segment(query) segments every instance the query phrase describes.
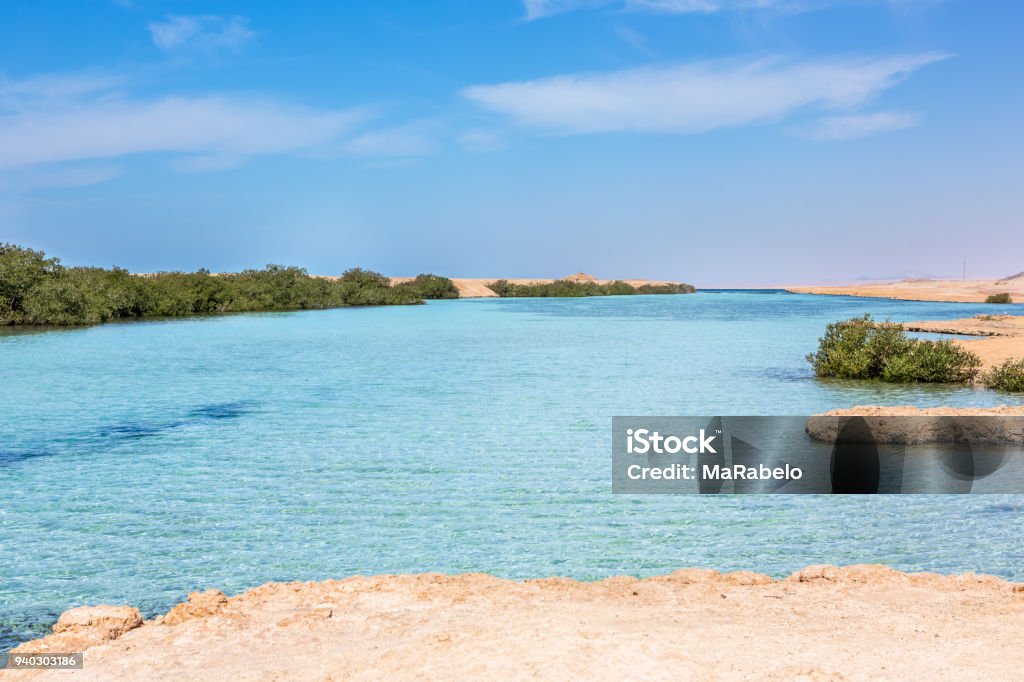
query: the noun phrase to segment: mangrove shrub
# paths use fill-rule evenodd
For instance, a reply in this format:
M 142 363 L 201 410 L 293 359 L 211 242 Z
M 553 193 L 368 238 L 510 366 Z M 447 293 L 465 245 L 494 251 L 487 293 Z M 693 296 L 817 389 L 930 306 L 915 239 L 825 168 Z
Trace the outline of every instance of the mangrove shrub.
M 454 288 L 450 280 L 434 275 L 420 275 L 415 286 L 392 286 L 388 278 L 378 273 L 358 268 L 350 269 L 335 279 L 311 276 L 302 268 L 277 265 L 235 273 L 213 274 L 205 270 L 194 272 L 164 272 L 146 275 L 134 275 L 121 268 L 65 267 L 55 258 L 47 258 L 43 252 L 0 243 L 0 324 L 65 325 L 95 324 L 114 319 L 237 312 L 318 309 L 348 306 L 416 304 L 426 297 L 441 297 Z
M 983 380 L 985 385 L 989 388 L 1006 391 L 1019 392 L 1024 392 L 1024 359 L 1009 359 L 994 367 L 984 375 Z
M 459 298 L 459 291 L 451 279 L 433 274 L 421 274 L 413 279 L 397 284 L 394 288 L 410 291 L 420 298 L 429 300 L 442 299 L 452 299 Z
M 681 283 L 647 284 L 635 287 L 624 281 L 616 280 L 602 284 L 592 281 L 558 280 L 548 283 L 518 284 L 503 279 L 486 285 L 500 297 L 580 297 L 618 295 L 657 294 L 679 294 L 692 293 L 697 290 L 691 285 Z
M 817 376 L 850 379 L 879 379 L 891 382 L 963 383 L 973 380 L 979 374 L 981 362 L 977 355 L 961 348 L 951 341 L 935 341 L 914 339 L 907 336 L 901 324 L 892 322 L 877 322 L 866 314 L 862 317 L 828 324 L 824 336 L 820 337 L 817 351 L 806 356 Z

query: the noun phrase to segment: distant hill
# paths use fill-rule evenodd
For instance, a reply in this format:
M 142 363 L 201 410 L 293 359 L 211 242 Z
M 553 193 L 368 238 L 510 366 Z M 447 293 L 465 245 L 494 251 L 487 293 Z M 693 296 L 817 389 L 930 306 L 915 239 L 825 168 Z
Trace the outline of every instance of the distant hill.
M 997 285 L 999 283 L 1009 282 L 1019 280 L 1024 280 L 1024 271 L 1022 271 L 1010 276 L 1004 278 L 997 281 Z

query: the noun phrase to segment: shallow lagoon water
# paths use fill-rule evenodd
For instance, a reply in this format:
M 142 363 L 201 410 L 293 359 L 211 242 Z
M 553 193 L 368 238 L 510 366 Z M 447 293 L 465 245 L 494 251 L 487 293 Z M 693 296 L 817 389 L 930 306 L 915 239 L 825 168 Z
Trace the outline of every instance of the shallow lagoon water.
M 198 589 L 216 587 L 232 593 L 272 580 L 308 580 L 387 572 L 482 571 L 514 578 L 562 575 L 588 580 L 621 573 L 649 576 L 687 566 L 756 570 L 779 576 L 811 563 L 882 562 L 904 570 L 977 571 L 1024 580 L 1024 499 L 1016 496 L 788 497 L 611 496 L 609 474 L 611 416 L 629 414 L 804 414 L 861 404 L 981 406 L 1024 403 L 1024 398 L 967 387 L 904 386 L 814 379 L 805 360 L 827 322 L 871 312 L 880 320 L 950 319 L 991 311 L 991 306 L 749 292 L 712 292 L 681 296 L 443 301 L 423 306 L 239 315 L 111 324 L 89 328 L 0 335 L 0 650 L 44 632 L 64 608 L 89 603 L 135 604 L 152 616 Z

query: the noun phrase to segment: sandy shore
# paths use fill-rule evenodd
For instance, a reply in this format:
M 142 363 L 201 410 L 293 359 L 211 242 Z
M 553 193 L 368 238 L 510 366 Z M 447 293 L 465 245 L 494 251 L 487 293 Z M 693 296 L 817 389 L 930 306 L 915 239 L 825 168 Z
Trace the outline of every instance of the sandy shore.
M 988 408 L 959 408 L 947 407 L 921 408 L 907 405 L 903 406 L 866 406 L 860 405 L 849 408 L 831 410 L 814 416 L 830 417 L 841 416 L 983 416 L 1024 417 L 1024 406 L 1010 406 L 1004 405 Z
M 984 302 L 988 295 L 1003 293 L 1009 293 L 1015 302 L 1024 302 L 1024 273 L 1012 277 L 998 280 L 944 280 L 918 279 L 889 282 L 864 283 L 839 286 L 788 286 L 784 288 L 794 293 L 801 293 L 889 298 L 904 300 L 964 302 Z
M 66 651 L 88 647 L 82 671 L 0 671 L 1 679 L 149 680 L 158 679 L 254 680 L 507 679 L 836 680 L 1018 680 L 1024 663 L 1024 586 L 983 575 L 906 574 L 881 566 L 811 566 L 779 581 L 751 572 L 725 573 L 690 568 L 650 579 L 618 577 L 592 583 L 556 578 L 516 582 L 480 574 L 359 577 L 315 583 L 268 584 L 229 599 L 214 591 L 195 595 L 163 616 L 141 625 L 137 611 L 128 607 L 95 607 L 66 611 L 52 636 L 21 646 L 20 651 Z
M 985 370 L 1006 360 L 1024 358 L 1024 315 L 991 314 L 953 320 L 909 322 L 903 326 L 909 331 L 930 332 L 974 336 L 978 339 L 957 339 L 954 341 L 962 347 L 975 353 L 981 358 Z
M 460 298 L 488 298 L 497 296 L 487 285 L 504 278 L 509 282 L 515 284 L 548 284 L 557 280 L 553 279 L 540 279 L 506 278 L 496 277 L 492 278 L 450 278 L 460 292 Z M 647 284 L 659 285 L 677 283 L 661 280 L 628 279 L 623 281 L 635 287 Z M 391 277 L 391 281 L 395 284 L 414 279 L 410 277 Z M 605 284 L 614 280 L 588 278 L 588 281 L 593 281 L 599 284 Z
M 863 406 L 833 410 L 808 417 L 806 424 L 807 433 L 813 439 L 831 443 L 835 442 L 843 421 L 834 417 L 863 416 L 869 430 L 862 433 L 858 442 L 912 444 L 968 442 L 979 444 L 1024 444 L 1024 406 L 1001 406 L 989 408 L 953 408 L 949 407 L 921 408 L 910 406 Z M 1001 419 L 968 419 L 971 417 L 1001 417 Z M 909 419 L 905 417 L 926 417 L 926 419 Z M 942 419 L 946 417 L 957 417 L 965 419 Z

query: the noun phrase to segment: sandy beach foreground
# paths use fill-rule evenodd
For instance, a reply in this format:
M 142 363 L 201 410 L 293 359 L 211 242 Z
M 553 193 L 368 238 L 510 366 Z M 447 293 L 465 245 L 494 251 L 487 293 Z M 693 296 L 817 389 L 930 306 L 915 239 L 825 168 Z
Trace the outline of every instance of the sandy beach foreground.
M 163 616 L 144 623 L 131 607 L 87 607 L 66 611 L 50 637 L 20 646 L 22 652 L 87 650 L 83 671 L 0 671 L 0 679 L 138 679 L 278 680 L 481 679 L 866 680 L 870 679 L 1017 680 L 1024 665 L 1024 586 L 983 575 L 905 574 L 879 565 L 844 567 L 811 566 L 779 581 L 758 573 L 688 569 L 644 580 L 620 576 L 592 583 L 556 578 L 516 582 L 481 574 L 376 576 L 315 583 L 268 584 L 229 599 L 217 591 L 198 593 Z

